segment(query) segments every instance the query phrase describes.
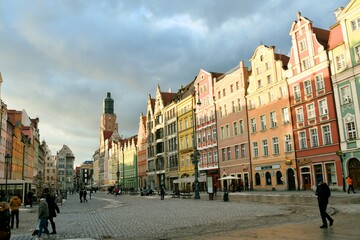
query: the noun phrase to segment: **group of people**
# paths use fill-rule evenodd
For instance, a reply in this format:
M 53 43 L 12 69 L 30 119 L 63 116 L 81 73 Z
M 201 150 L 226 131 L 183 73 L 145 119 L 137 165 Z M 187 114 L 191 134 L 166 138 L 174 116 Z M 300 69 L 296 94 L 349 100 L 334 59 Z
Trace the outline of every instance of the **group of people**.
M 47 235 L 53 234 L 57 234 L 56 229 L 56 225 L 54 221 L 54 219 L 60 212 L 60 210 L 57 204 L 54 196 L 50 194 L 43 194 L 40 200 L 38 212 L 38 219 L 37 226 L 34 231 L 32 235 L 35 236 L 36 234 L 39 239 L 44 231 Z M 50 233 L 48 229 L 48 222 L 50 222 L 52 228 L 52 232 Z
M 87 190 L 85 189 L 81 190 L 79 192 L 80 203 L 84 202 L 84 203 L 88 201 L 87 198 Z M 91 198 L 91 192 L 90 194 L 90 200 Z

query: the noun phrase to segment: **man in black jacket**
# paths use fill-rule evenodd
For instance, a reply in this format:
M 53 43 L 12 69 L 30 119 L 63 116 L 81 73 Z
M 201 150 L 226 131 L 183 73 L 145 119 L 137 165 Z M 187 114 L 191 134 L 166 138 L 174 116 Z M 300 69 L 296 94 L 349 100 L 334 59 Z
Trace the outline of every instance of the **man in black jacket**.
M 320 228 L 327 228 L 328 226 L 326 218 L 327 219 L 328 219 L 330 224 L 328 225 L 332 226 L 334 221 L 329 215 L 326 211 L 329 200 L 329 198 L 331 194 L 330 190 L 327 184 L 321 180 L 320 180 L 318 185 L 316 189 L 316 193 L 318 200 L 318 204 L 323 224 Z
M 54 221 L 53 218 L 57 216 L 60 212 L 60 210 L 55 200 L 55 197 L 49 194 L 46 196 L 46 200 L 48 204 L 49 214 L 48 220 L 50 221 L 53 231 L 52 230 L 51 234 L 57 234 L 56 230 L 56 226 Z

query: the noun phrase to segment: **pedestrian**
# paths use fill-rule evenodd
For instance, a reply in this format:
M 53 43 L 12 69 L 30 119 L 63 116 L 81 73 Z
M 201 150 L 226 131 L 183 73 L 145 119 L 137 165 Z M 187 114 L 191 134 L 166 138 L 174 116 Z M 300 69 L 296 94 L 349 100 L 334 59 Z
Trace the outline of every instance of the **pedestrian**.
M 86 197 L 87 195 L 87 191 L 85 188 L 83 191 L 83 201 L 86 202 L 88 201 Z
M 52 231 L 51 234 L 57 234 L 56 230 L 56 226 L 54 221 L 53 218 L 57 216 L 60 212 L 60 210 L 55 200 L 55 197 L 48 194 L 46 198 L 46 201 L 48 205 L 49 212 L 49 216 L 48 220 L 50 221 L 52 227 Z
M 0 239 L 3 240 L 10 240 L 11 235 L 10 222 L 10 208 L 8 203 L 4 202 L 0 202 Z
M 9 205 L 10 205 L 11 213 L 11 228 L 15 227 L 14 226 L 14 220 L 16 217 L 16 228 L 19 228 L 19 209 L 21 205 L 21 201 L 19 197 L 16 195 L 14 195 L 11 199 Z
M 38 211 L 39 230 L 38 231 L 38 240 L 40 239 L 42 233 L 44 232 L 48 235 L 50 235 L 49 231 L 47 227 L 47 221 L 49 217 L 49 210 L 48 205 L 46 201 L 45 196 L 43 195 L 40 200 Z
M 33 195 L 32 191 L 29 191 L 27 194 L 26 204 L 27 203 L 26 205 L 30 205 L 31 209 L 32 208 L 33 202 Z
M 357 192 L 354 191 L 353 182 L 353 181 L 351 177 L 350 176 L 350 175 L 346 178 L 348 186 L 348 191 L 347 189 L 348 194 L 350 194 L 350 190 L 352 190 L 354 194 Z
M 316 189 L 315 195 L 317 195 L 318 203 L 319 208 L 321 217 L 322 219 L 323 225 L 320 226 L 320 228 L 326 228 L 328 227 L 327 220 L 329 220 L 330 226 L 332 226 L 334 222 L 334 221 L 329 215 L 326 211 L 329 200 L 329 198 L 331 195 L 330 189 L 326 183 L 321 180 L 320 180 Z
M 214 185 L 214 193 L 215 197 L 217 193 L 217 187 L 215 183 Z
M 80 203 L 82 203 L 83 195 L 83 191 L 81 190 L 79 191 Z
M 162 184 L 160 191 L 161 196 L 161 200 L 164 200 L 165 193 L 165 189 L 163 185 Z
M 116 197 L 119 193 L 119 190 L 116 186 L 114 189 L 114 193 Z

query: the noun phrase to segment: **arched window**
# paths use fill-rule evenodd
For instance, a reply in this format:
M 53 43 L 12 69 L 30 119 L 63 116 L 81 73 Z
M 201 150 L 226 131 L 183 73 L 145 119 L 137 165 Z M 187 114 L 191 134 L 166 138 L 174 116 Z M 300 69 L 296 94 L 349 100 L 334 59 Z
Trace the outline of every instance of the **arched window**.
M 276 173 L 276 177 L 277 183 L 278 185 L 282 185 L 283 184 L 283 180 L 281 171 L 277 171 Z
M 261 185 L 260 175 L 261 174 L 257 173 L 255 175 L 255 184 L 257 185 Z
M 266 181 L 266 185 L 272 185 L 271 175 L 270 172 L 266 172 L 265 177 Z

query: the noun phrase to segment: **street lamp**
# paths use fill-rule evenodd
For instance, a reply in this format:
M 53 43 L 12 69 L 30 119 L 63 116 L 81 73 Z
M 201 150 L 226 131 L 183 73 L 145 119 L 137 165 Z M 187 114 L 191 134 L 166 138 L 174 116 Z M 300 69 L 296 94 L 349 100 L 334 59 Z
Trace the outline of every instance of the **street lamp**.
M 193 136 L 193 141 L 194 153 L 190 155 L 191 158 L 194 165 L 195 176 L 194 185 L 195 185 L 194 190 L 195 195 L 194 198 L 196 199 L 200 199 L 199 189 L 198 172 L 198 163 L 200 154 L 197 149 L 197 143 L 196 128 L 197 124 L 195 110 L 196 112 L 196 108 L 194 103 L 193 116 L 194 125 Z M 199 91 L 198 94 L 198 100 L 196 103 L 196 105 L 200 106 L 201 104 L 201 102 L 199 96 Z M 196 98 L 196 93 L 194 90 L 194 101 Z M 198 85 L 198 90 L 199 88 L 199 83 Z
M 6 173 L 5 178 L 6 176 L 5 189 L 5 196 L 7 202 L 8 192 L 8 166 L 11 161 L 11 157 L 12 159 L 11 155 L 7 154 L 6 153 L 5 159 L 6 169 Z

